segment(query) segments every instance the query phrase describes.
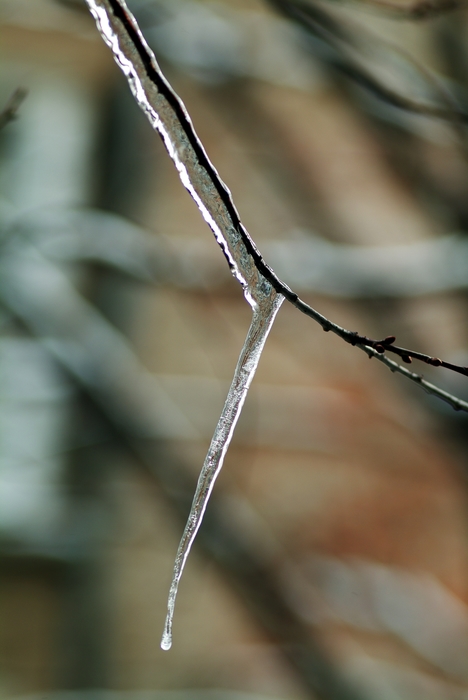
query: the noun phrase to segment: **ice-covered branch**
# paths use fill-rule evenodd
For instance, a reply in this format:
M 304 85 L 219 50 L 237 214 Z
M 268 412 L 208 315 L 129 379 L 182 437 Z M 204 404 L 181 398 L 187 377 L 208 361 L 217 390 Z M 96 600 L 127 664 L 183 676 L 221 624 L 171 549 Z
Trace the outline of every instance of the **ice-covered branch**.
M 253 378 L 267 335 L 284 297 L 301 311 L 319 323 L 325 331 L 332 331 L 345 341 L 377 356 L 389 351 L 397 352 L 405 362 L 415 357 L 435 365 L 442 365 L 466 374 L 468 370 L 404 349 L 396 348 L 391 337 L 376 341 L 347 330 L 332 322 L 300 299 L 287 285 L 282 282 L 265 262 L 247 231 L 242 224 L 228 189 L 212 164 L 195 132 L 185 107 L 163 75 L 152 52 L 123 0 L 86 0 L 103 38 L 113 53 L 116 61 L 126 76 L 135 98 L 153 126 L 159 133 L 184 185 L 196 203 L 203 217 L 212 230 L 233 274 L 242 286 L 245 296 L 253 311 L 253 320 L 237 366 L 233 382 L 211 444 L 202 472 L 187 526 L 178 552 L 168 606 L 168 619 L 162 642 L 163 648 L 170 648 L 170 632 L 175 595 L 185 561 L 199 526 L 215 479 L 219 471 L 247 392 Z
M 186 109 L 163 75 L 152 52 L 123 0 L 86 0 L 92 14 L 105 41 L 112 51 L 116 61 L 126 76 L 135 99 L 148 118 L 154 129 L 158 131 L 184 185 L 196 203 L 203 217 L 212 230 L 225 256 L 233 274 L 243 287 L 245 296 L 252 307 L 256 305 L 258 296 L 262 297 L 272 292 L 271 285 L 265 278 L 255 260 L 261 257 L 248 233 L 242 224 L 228 189 L 213 166 L 196 134 Z
M 162 74 L 154 56 L 141 34 L 135 21 L 122 0 L 86 0 L 105 41 L 112 50 L 116 61 L 126 76 L 136 100 L 160 135 L 185 187 L 191 195 L 212 231 L 226 258 L 232 272 L 243 288 L 245 296 L 253 311 L 253 318 L 224 407 L 214 434 L 199 480 L 189 517 L 177 554 L 168 603 L 168 613 L 161 647 L 168 650 L 172 642 L 172 623 L 176 594 L 185 563 L 202 520 L 211 491 L 220 470 L 250 385 L 252 381 L 269 331 L 284 297 L 263 274 L 256 261 L 261 257 L 248 233 L 241 223 L 229 191 L 210 162 L 195 132 L 184 106 Z
M 397 354 L 404 360 L 414 358 L 435 366 L 441 366 L 468 376 L 468 369 L 418 352 L 399 347 L 384 341 L 372 339 L 341 327 L 318 312 L 305 302 L 283 282 L 267 264 L 240 220 L 229 191 L 212 164 L 196 134 L 186 109 L 163 75 L 152 52 L 139 30 L 135 20 L 126 7 L 124 0 L 86 0 L 96 20 L 105 41 L 113 51 L 115 59 L 126 75 L 136 99 L 154 127 L 158 130 L 179 172 L 182 182 L 194 199 L 206 221 L 212 229 L 234 275 L 242 285 L 247 299 L 254 309 L 256 302 L 256 295 L 267 296 L 275 290 L 301 311 L 319 323 L 325 331 L 331 331 L 353 346 L 368 346 Z

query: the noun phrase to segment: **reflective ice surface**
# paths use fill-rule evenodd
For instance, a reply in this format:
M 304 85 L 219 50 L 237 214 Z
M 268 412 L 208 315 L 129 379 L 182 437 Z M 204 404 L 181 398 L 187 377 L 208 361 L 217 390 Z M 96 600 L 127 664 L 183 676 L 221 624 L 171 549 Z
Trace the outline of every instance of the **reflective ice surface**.
M 168 609 L 165 627 L 161 643 L 162 649 L 170 649 L 172 642 L 172 624 L 175 601 L 180 580 L 187 558 L 201 523 L 215 481 L 221 469 L 236 424 L 241 412 L 249 388 L 255 373 L 267 337 L 277 312 L 284 298 L 274 292 L 272 297 L 266 298 L 264 303 L 255 310 L 245 342 L 243 346 L 225 404 L 217 425 L 200 475 L 188 520 L 177 552 L 168 602 Z
M 203 217 L 212 230 L 235 277 L 243 287 L 244 294 L 253 311 L 253 318 L 240 356 L 229 392 L 200 475 L 189 518 L 178 549 L 168 603 L 168 612 L 161 647 L 168 650 L 172 642 L 172 621 L 178 586 L 187 558 L 203 517 L 216 478 L 219 473 L 250 385 L 254 376 L 267 336 L 284 297 L 277 293 L 256 267 L 252 254 L 255 247 L 240 221 L 229 191 L 210 162 L 195 132 L 184 106 L 163 76 L 152 52 L 147 45 L 123 0 L 86 0 L 104 40 L 113 52 L 115 60 L 126 76 L 135 99 L 146 114 L 154 129 L 158 131 L 185 187 L 196 203 Z

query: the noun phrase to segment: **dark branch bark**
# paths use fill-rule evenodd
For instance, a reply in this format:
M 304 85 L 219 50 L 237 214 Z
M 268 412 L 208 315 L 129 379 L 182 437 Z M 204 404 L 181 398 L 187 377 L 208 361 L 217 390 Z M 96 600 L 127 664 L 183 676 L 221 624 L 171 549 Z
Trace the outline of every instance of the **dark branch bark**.
M 297 309 L 317 322 L 325 331 L 334 333 L 346 342 L 378 358 L 385 357 L 386 351 L 395 354 L 407 363 L 416 359 L 435 367 L 441 367 L 468 376 L 468 369 L 428 355 L 394 345 L 394 336 L 388 336 L 382 340 L 376 340 L 344 328 L 327 318 L 304 301 L 280 279 L 263 258 L 255 243 L 241 222 L 229 191 L 209 159 L 196 133 L 183 104 L 163 75 L 152 52 L 146 43 L 135 20 L 128 10 L 123 0 L 86 0 L 99 23 L 96 8 L 113 22 L 112 31 L 125 48 L 126 53 L 132 56 L 132 77 L 118 54 L 121 48 L 115 46 L 110 38 L 106 39 L 113 50 L 117 61 L 129 78 L 130 84 L 138 78 L 141 90 L 154 90 L 153 99 L 161 95 L 165 103 L 161 108 L 166 110 L 172 130 L 171 136 L 176 142 L 185 144 L 176 158 L 184 158 L 192 169 L 194 158 L 199 172 L 212 189 L 205 195 L 207 200 L 215 196 L 221 201 L 224 210 L 219 216 L 228 217 L 228 222 L 221 224 L 219 230 L 224 228 L 228 231 L 227 240 L 218 241 L 233 272 L 245 288 L 244 275 L 235 274 L 233 266 L 237 259 L 241 260 L 240 267 L 248 271 L 250 264 L 244 257 L 249 257 L 260 276 L 254 283 L 261 286 L 262 277 L 277 293 L 282 295 Z M 423 378 L 386 358 L 388 367 L 425 388 L 430 393 L 447 402 L 457 410 L 468 411 L 468 404 L 427 382 Z M 140 102 L 154 128 L 158 128 L 154 115 Z M 210 200 L 206 210 L 212 210 L 220 206 Z M 210 222 L 213 231 L 217 227 Z

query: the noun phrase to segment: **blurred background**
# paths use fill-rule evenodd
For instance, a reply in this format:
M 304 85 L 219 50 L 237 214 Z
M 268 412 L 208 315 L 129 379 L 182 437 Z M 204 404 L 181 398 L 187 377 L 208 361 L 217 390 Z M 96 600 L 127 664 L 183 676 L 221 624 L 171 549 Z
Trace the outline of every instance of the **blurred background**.
M 272 331 L 179 591 L 172 651 L 159 648 L 173 561 L 196 481 L 249 324 L 250 311 L 213 238 L 181 183 L 159 140 L 134 103 L 125 82 L 81 0 L 0 0 L 1 45 L 0 99 L 3 106 L 18 87 L 28 90 L 15 120 L 3 125 L 0 137 L 0 697 L 189 700 L 306 699 L 457 700 L 468 697 L 468 419 L 329 334 L 285 303 Z M 276 272 L 308 302 L 341 325 L 372 337 L 396 334 L 399 344 L 467 365 L 468 207 L 468 87 L 467 13 L 453 2 L 277 0 L 133 0 L 129 3 L 165 72 L 186 105 L 210 157 L 231 191 L 244 223 Z M 426 377 L 467 400 L 467 378 L 413 364 Z

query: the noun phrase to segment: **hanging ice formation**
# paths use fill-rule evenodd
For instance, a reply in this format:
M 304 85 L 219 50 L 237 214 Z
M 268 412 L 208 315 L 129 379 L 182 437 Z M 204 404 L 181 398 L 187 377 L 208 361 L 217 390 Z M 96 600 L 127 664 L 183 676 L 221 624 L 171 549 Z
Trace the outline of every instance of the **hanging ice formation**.
M 256 264 L 262 259 L 252 240 L 240 221 L 229 191 L 208 158 L 194 130 L 186 109 L 163 75 L 135 20 L 122 0 L 86 0 L 103 38 L 112 51 L 116 61 L 126 76 L 135 99 L 146 114 L 154 129 L 158 131 L 179 173 L 181 181 L 195 201 L 202 215 L 212 230 L 225 256 L 233 274 L 243 287 L 244 294 L 253 311 L 252 321 L 237 365 L 224 407 L 215 430 L 199 479 L 188 520 L 177 552 L 168 602 L 168 609 L 161 647 L 167 651 L 172 645 L 172 625 L 175 601 L 179 583 L 188 555 L 202 521 L 209 497 L 220 470 L 272 324 L 284 298 L 259 271 Z
M 278 310 L 284 298 L 281 295 L 274 293 L 265 297 L 264 303 L 253 306 L 253 318 L 239 358 L 231 385 L 200 474 L 190 513 L 177 553 L 174 568 L 174 572 L 169 594 L 167 616 L 161 644 L 162 649 L 170 649 L 172 642 L 172 623 L 176 596 L 180 579 L 190 550 L 202 521 L 206 506 L 216 479 L 221 469 L 236 424 L 241 412 L 244 401 L 253 378 L 268 334 Z

